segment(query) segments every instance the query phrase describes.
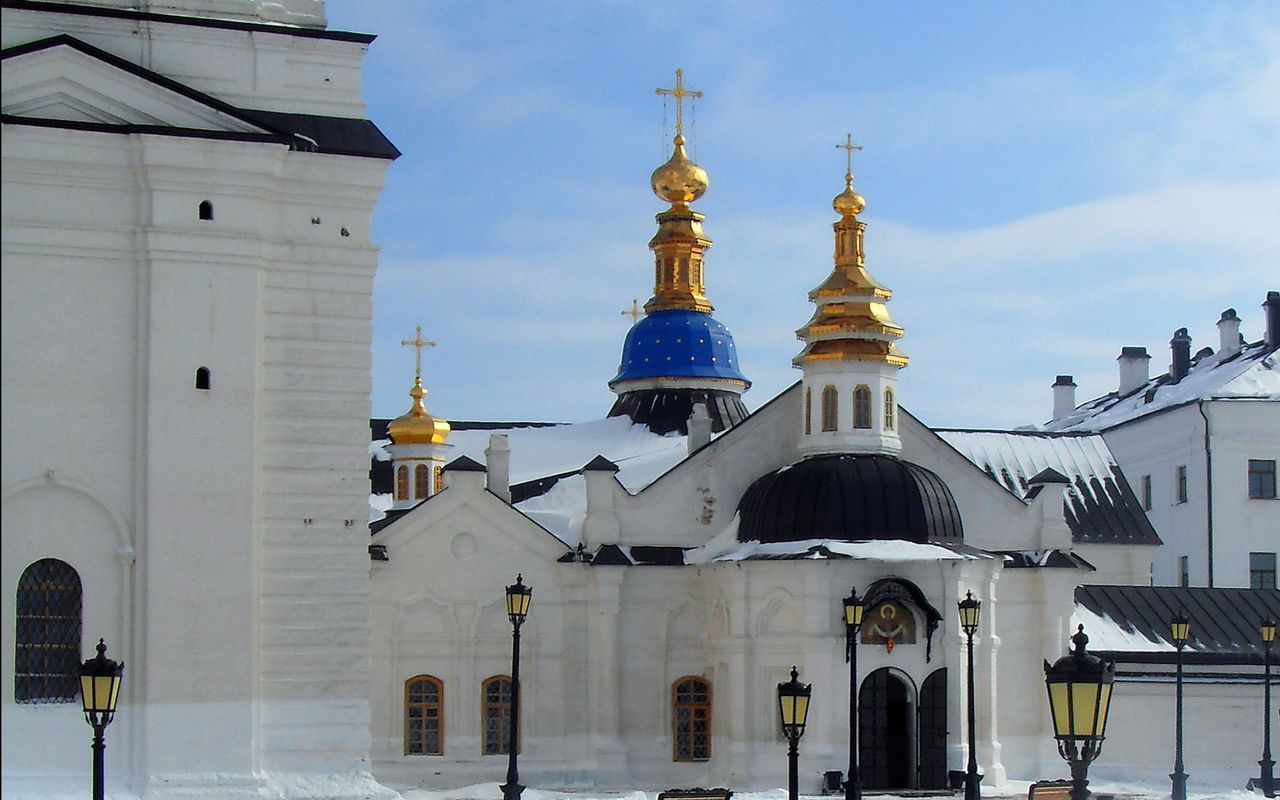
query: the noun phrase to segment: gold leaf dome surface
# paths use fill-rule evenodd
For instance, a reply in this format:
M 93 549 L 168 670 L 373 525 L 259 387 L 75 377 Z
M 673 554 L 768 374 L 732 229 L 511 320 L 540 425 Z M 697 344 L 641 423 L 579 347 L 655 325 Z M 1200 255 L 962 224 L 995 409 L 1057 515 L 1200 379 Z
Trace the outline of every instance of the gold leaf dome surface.
M 833 199 L 833 209 L 842 216 L 855 216 L 863 211 L 866 205 L 864 198 L 852 189 L 852 175 L 847 173 L 845 189 Z
M 388 432 L 393 442 L 398 445 L 411 444 L 444 444 L 452 428 L 447 421 L 434 417 L 426 410 L 423 399 L 426 393 L 419 377 L 410 391 L 413 402 L 410 410 L 405 414 L 392 420 L 388 426 Z
M 700 198 L 707 190 L 709 183 L 707 172 L 688 158 L 684 148 L 685 138 L 678 133 L 674 140 L 674 149 L 671 158 L 652 173 L 651 180 L 652 189 L 657 197 L 672 204 L 688 204 Z

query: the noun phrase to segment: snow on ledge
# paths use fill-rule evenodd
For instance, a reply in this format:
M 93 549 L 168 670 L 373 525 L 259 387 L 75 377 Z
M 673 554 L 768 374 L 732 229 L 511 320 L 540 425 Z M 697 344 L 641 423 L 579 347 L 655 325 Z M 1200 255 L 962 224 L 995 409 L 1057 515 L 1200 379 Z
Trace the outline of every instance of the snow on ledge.
M 1086 648 L 1090 651 L 1141 652 L 1172 652 L 1177 650 L 1171 643 L 1151 640 L 1130 627 L 1120 625 L 1107 614 L 1099 614 L 1084 606 L 1076 604 L 1071 621 L 1071 630 L 1073 635 L 1078 625 L 1083 625 L 1085 634 L 1090 638 Z

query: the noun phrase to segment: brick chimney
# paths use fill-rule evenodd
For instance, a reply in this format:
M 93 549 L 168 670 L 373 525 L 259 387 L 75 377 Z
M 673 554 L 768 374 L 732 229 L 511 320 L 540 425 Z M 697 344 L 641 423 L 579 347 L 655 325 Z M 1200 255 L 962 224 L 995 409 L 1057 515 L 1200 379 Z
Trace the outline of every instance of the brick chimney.
M 1171 365 L 1169 371 L 1171 383 L 1178 383 L 1188 374 L 1191 362 L 1190 357 L 1190 349 L 1192 340 L 1186 328 L 1178 328 L 1170 340 L 1171 354 Z
M 1280 345 L 1280 292 L 1274 291 L 1269 291 L 1263 305 L 1265 320 L 1265 341 L 1268 346 L 1273 347 Z
M 1240 348 L 1240 335 L 1239 331 L 1241 322 L 1234 308 L 1229 308 L 1222 312 L 1220 319 L 1217 323 L 1220 336 L 1220 343 L 1219 350 L 1220 360 L 1224 360 L 1234 355 Z
M 1118 393 L 1123 396 L 1128 394 L 1147 383 L 1149 376 L 1150 357 L 1145 347 L 1124 346 L 1117 359 L 1119 366 L 1119 386 Z
M 1053 393 L 1053 420 L 1058 420 L 1073 412 L 1076 406 L 1075 395 L 1075 390 L 1077 386 L 1071 375 L 1058 375 L 1052 389 Z

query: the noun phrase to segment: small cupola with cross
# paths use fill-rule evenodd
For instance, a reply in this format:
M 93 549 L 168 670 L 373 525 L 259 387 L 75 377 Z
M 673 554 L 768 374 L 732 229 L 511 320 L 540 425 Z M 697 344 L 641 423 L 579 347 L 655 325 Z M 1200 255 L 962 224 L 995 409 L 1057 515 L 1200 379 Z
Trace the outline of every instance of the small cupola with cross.
M 392 455 L 394 483 L 392 509 L 408 508 L 443 489 L 443 468 L 448 450 L 453 446 L 445 443 L 451 429 L 447 420 L 430 415 L 423 402 L 427 391 L 422 387 L 421 372 L 423 348 L 436 346 L 436 342 L 422 339 L 422 327 L 417 325 L 414 339 L 402 340 L 401 345 L 415 347 L 415 382 L 409 393 L 413 401 L 409 411 L 389 422 L 388 431 L 392 443 L 387 449 Z

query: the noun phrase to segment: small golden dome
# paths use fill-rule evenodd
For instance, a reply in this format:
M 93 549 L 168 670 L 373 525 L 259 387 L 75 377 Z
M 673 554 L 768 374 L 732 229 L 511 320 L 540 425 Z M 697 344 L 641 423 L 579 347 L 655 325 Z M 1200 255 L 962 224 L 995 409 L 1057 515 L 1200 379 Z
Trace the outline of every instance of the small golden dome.
M 651 185 L 656 197 L 673 204 L 688 204 L 700 198 L 706 191 L 709 183 L 707 172 L 687 158 L 684 148 L 685 140 L 682 134 L 677 134 L 674 140 L 675 148 L 670 159 L 654 171 L 651 177 Z
M 409 393 L 413 400 L 411 408 L 407 413 L 391 421 L 388 426 L 388 432 L 394 444 L 398 445 L 411 444 L 444 444 L 452 428 L 447 421 L 433 417 L 427 411 L 423 401 L 426 391 L 422 386 L 418 377 Z
M 855 216 L 865 210 L 865 199 L 852 189 L 852 177 L 851 173 L 846 173 L 845 190 L 833 199 L 833 209 L 844 217 Z

